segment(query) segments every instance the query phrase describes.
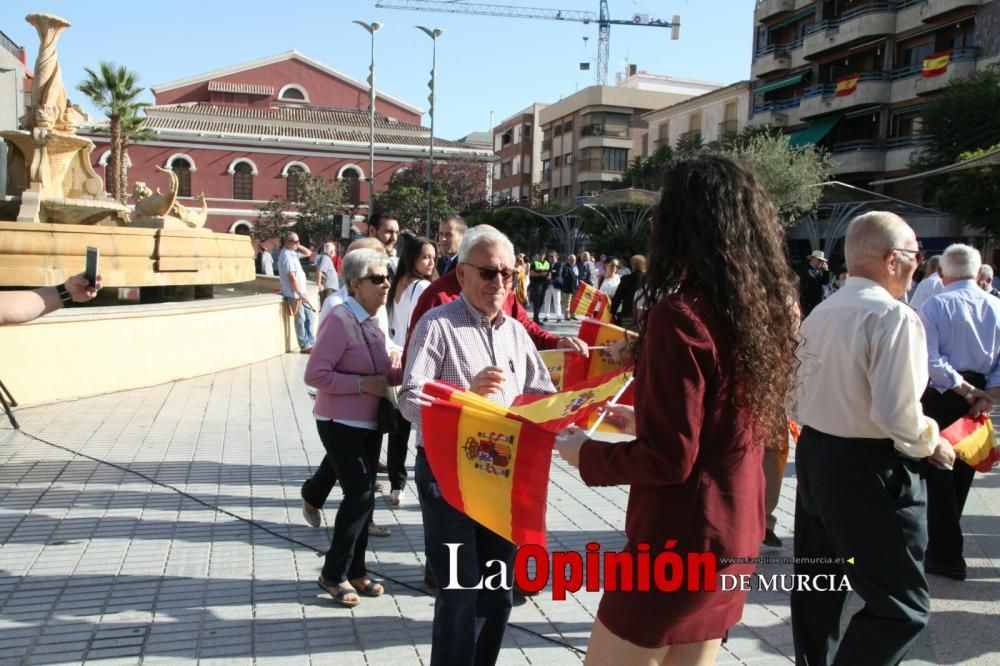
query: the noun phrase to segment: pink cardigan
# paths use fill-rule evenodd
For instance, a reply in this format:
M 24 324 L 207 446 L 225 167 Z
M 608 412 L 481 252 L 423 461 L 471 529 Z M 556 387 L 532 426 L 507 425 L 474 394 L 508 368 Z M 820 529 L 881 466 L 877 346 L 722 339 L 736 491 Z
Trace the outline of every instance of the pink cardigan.
M 369 318 L 360 324 L 346 303 L 335 306 L 320 326 L 315 344 L 305 370 L 305 383 L 318 389 L 313 414 L 319 417 L 360 421 L 375 421 L 379 397 L 366 393 L 358 393 L 358 376 L 375 374 L 386 376 L 390 385 L 399 385 L 403 367 L 392 367 L 385 346 L 385 339 L 374 318 Z M 374 368 L 368 346 L 376 359 Z M 368 343 L 362 337 L 362 327 Z

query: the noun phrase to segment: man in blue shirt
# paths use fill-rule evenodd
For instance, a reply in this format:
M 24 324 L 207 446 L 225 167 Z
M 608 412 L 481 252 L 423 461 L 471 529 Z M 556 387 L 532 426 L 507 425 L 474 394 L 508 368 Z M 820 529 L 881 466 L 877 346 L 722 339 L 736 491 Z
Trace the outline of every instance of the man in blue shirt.
M 942 431 L 967 413 L 974 416 L 988 411 L 1000 394 L 1000 302 L 981 289 L 976 281 L 981 265 L 980 253 L 969 245 L 953 244 L 947 248 L 941 258 L 940 270 L 943 287 L 940 292 L 926 300 L 918 312 L 927 338 L 930 382 L 921 400 L 925 414 L 936 421 Z M 943 470 L 924 464 L 928 493 L 928 542 L 924 571 L 962 581 L 966 575 L 960 519 L 976 470 L 956 458 L 953 470 Z

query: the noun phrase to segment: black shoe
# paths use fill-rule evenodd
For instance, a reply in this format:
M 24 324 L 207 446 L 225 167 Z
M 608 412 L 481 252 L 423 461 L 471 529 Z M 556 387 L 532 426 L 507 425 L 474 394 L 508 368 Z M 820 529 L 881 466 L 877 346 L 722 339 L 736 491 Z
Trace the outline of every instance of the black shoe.
M 779 548 L 783 546 L 782 540 L 778 537 L 772 529 L 767 529 L 763 542 L 763 545 L 770 547 Z
M 967 574 L 966 567 L 964 564 L 960 565 L 943 565 L 927 561 L 925 564 L 925 573 L 937 575 L 960 581 L 965 581 Z

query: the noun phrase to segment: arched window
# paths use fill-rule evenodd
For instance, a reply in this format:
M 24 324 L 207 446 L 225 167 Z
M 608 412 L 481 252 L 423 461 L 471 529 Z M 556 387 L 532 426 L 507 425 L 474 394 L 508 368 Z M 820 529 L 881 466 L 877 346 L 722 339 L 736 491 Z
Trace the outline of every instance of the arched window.
M 240 162 L 234 166 L 233 173 L 233 198 L 236 199 L 248 200 L 253 199 L 253 168 L 248 162 Z
M 302 166 L 296 165 L 292 165 L 288 167 L 286 177 L 286 199 L 290 202 L 294 202 L 299 200 L 299 181 L 300 175 L 306 172 Z
M 252 231 L 252 225 L 246 220 L 238 220 L 230 227 L 229 232 L 233 234 L 250 236 Z
M 176 157 L 170 163 L 170 167 L 177 177 L 178 181 L 178 196 L 187 197 L 191 197 L 191 172 L 193 171 L 191 163 L 185 158 L 181 157 Z
M 344 170 L 342 173 L 342 177 L 348 202 L 356 205 L 360 203 L 361 191 L 360 185 L 362 174 L 356 169 L 352 167 Z
M 308 94 L 304 88 L 296 84 L 287 84 L 278 92 L 278 100 L 298 102 L 308 102 L 309 100 Z

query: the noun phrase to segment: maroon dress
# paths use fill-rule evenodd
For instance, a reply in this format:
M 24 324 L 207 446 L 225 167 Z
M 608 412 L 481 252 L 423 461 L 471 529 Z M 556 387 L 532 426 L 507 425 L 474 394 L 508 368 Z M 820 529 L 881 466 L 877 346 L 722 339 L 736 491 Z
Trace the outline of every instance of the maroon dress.
M 636 440 L 616 444 L 589 440 L 581 449 L 580 472 L 587 485 L 631 485 L 626 515 L 627 550 L 635 554 L 637 544 L 649 544 L 651 558 L 665 550 L 665 541 L 677 541 L 669 550 L 678 553 L 687 563 L 687 553 L 711 552 L 720 558 L 756 557 L 765 531 L 763 456 L 762 443 L 755 440 L 750 414 L 735 407 L 737 390 L 732 380 L 732 360 L 707 303 L 683 292 L 657 303 L 649 315 L 648 328 L 635 373 Z M 648 648 L 721 638 L 741 618 L 746 592 L 732 591 L 661 591 L 654 586 L 651 591 L 604 591 L 597 617 L 618 637 Z M 719 564 L 719 574 L 752 574 L 754 564 Z

